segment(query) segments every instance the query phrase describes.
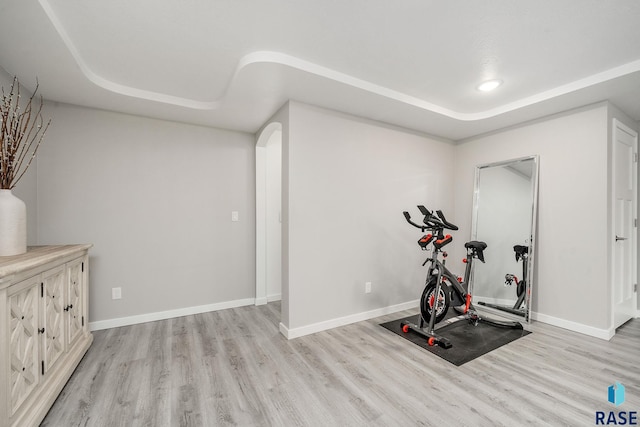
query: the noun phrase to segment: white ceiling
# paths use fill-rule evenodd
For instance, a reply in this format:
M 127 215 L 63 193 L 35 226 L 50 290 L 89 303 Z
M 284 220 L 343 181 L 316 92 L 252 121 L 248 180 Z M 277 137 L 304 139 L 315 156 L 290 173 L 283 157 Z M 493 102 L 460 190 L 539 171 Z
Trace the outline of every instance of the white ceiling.
M 393 0 L 38 0 L 0 0 L 0 66 L 32 90 L 37 76 L 41 92 L 48 100 L 254 133 L 288 98 L 381 121 L 454 140 L 458 140 L 583 105 L 609 100 L 636 120 L 640 120 L 640 1 L 636 0 Z M 483 93 L 474 89 L 481 81 L 495 77 L 505 81 L 495 92 Z

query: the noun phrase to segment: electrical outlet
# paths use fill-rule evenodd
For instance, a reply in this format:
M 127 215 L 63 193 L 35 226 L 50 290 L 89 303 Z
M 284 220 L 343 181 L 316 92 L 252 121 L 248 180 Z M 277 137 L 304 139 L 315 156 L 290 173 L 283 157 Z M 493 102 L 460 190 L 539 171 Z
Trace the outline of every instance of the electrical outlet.
M 112 288 L 112 299 L 115 300 L 120 299 L 122 298 L 122 294 L 120 286 L 115 288 Z
M 372 282 L 365 282 L 365 293 L 371 293 L 372 289 Z
M 239 221 L 239 212 L 237 211 L 232 211 L 231 216 L 231 218 L 232 222 L 236 222 Z

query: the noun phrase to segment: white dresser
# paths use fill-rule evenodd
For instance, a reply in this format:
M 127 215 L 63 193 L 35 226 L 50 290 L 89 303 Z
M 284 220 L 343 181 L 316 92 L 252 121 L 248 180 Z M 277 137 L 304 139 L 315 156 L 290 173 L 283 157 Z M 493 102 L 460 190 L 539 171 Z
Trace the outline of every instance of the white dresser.
M 93 338 L 88 328 L 88 250 L 92 245 L 31 246 L 26 254 L 0 258 L 0 426 L 38 426 L 57 397 L 91 344 Z

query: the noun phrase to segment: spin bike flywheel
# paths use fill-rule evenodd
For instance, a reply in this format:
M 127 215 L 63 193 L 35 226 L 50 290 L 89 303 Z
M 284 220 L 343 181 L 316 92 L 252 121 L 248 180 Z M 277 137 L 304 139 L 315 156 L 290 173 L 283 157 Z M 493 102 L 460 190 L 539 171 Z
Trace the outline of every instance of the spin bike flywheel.
M 445 282 L 441 284 L 439 293 L 437 298 L 435 297 L 436 287 L 436 282 L 437 278 L 432 276 L 428 280 L 420 300 L 420 308 L 422 317 L 427 324 L 429 323 L 435 306 L 435 323 L 438 323 L 444 319 L 446 315 L 451 302 L 450 291 L 448 286 Z

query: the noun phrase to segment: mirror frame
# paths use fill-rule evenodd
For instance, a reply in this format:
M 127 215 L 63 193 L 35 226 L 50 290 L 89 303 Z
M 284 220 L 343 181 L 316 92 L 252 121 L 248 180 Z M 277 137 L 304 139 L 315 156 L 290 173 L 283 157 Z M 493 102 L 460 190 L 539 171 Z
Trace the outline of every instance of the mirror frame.
M 529 240 L 527 275 L 527 280 L 525 292 L 525 310 L 524 317 L 504 311 L 486 306 L 473 304 L 475 308 L 481 311 L 485 311 L 504 317 L 520 321 L 524 320 L 527 324 L 531 322 L 531 301 L 532 285 L 535 279 L 534 274 L 537 213 L 539 170 L 539 155 L 533 155 L 484 164 L 476 166 L 475 174 L 472 217 L 472 240 L 477 240 L 477 229 L 480 171 L 492 167 L 504 166 L 513 163 L 531 160 L 534 162 L 532 170 L 532 205 L 531 228 L 531 236 Z M 471 280 L 470 289 L 473 296 L 473 288 L 474 280 Z

